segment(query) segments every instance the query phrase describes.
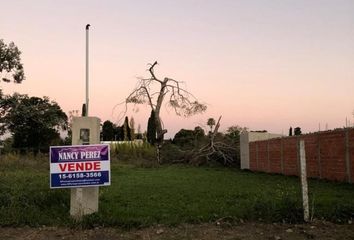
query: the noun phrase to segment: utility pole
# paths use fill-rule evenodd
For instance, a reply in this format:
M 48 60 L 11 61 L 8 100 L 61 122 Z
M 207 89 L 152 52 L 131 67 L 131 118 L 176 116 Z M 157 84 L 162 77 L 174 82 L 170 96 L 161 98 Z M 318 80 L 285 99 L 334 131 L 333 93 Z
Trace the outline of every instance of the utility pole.
M 90 24 L 87 24 L 86 27 L 86 116 L 90 115 L 89 114 L 89 30 Z

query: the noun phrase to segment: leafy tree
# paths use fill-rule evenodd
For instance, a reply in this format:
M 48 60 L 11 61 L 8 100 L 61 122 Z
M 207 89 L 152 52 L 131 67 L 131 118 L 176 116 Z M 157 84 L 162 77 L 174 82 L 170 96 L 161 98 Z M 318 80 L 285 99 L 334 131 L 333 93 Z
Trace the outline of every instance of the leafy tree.
M 226 136 L 238 142 L 239 141 L 240 133 L 244 131 L 247 131 L 247 128 L 238 126 L 239 125 L 235 125 L 228 127 L 228 128 L 226 132 Z
M 18 148 L 22 148 L 47 149 L 51 145 L 59 143 L 60 138 L 59 129 L 66 130 L 68 120 L 67 116 L 56 102 L 52 101 L 47 97 L 42 98 L 36 97 L 30 97 L 27 95 L 16 94 L 3 96 L 0 100 L 0 111 L 1 133 L 8 131 L 13 135 L 13 147 Z
M 131 141 L 131 130 L 129 126 L 129 121 L 127 116 L 126 115 L 125 120 L 123 125 L 124 137 L 124 141 Z
M 87 110 L 85 102 L 82 106 L 81 116 L 83 117 L 87 116 Z
M 297 136 L 302 134 L 301 129 L 300 127 L 296 127 L 295 129 L 294 127 L 294 135 Z
M 141 134 L 141 126 L 142 125 L 138 124 L 137 133 L 140 134 Z
M 72 143 L 72 127 L 73 119 L 74 117 L 78 117 L 79 115 L 79 110 L 72 110 L 68 112 L 68 123 L 67 132 L 69 134 L 65 137 L 64 142 L 65 145 L 71 145 Z
M 111 141 L 116 140 L 115 137 L 115 131 L 116 126 L 110 121 L 108 120 L 104 122 L 102 128 L 102 135 L 103 141 Z
M 189 149 L 194 148 L 198 146 L 204 142 L 205 138 L 205 133 L 203 129 L 201 127 L 197 126 L 194 130 L 190 130 L 182 129 L 174 135 L 173 143 L 183 148 Z
M 147 133 L 146 138 L 147 136 L 147 140 L 150 144 L 154 145 L 156 141 L 156 125 L 155 116 L 156 116 L 153 110 L 152 109 L 151 114 L 148 120 Z
M 130 128 L 130 132 L 131 140 L 133 141 L 135 138 L 135 121 L 133 117 L 131 117 L 129 122 Z
M 182 129 L 176 133 L 173 140 L 173 143 L 181 147 L 193 147 L 192 143 L 194 142 L 194 131 L 192 130 Z
M 198 126 L 196 127 L 195 127 L 194 131 L 194 135 L 197 140 L 203 139 L 205 137 L 205 133 L 204 129 Z
M 138 124 L 137 132 L 136 137 L 136 139 L 143 139 L 143 135 L 141 131 L 141 126 L 142 125 Z
M 293 130 L 291 126 L 289 129 L 289 136 L 292 136 L 293 134 Z
M 8 44 L 4 43 L 3 39 L 0 39 L 0 76 L 2 81 L 7 82 L 11 82 L 11 78 L 15 83 L 20 83 L 25 79 L 23 65 L 20 57 L 21 53 L 16 45 L 12 42 Z
M 123 126 L 119 126 L 115 128 L 115 136 L 116 136 L 115 140 L 120 141 L 124 141 L 124 133 Z
M 215 119 L 214 118 L 210 118 L 207 120 L 207 124 L 210 128 L 210 133 L 213 132 L 213 126 L 215 126 L 216 122 L 215 124 Z
M 163 124 L 160 115 L 161 108 L 166 98 L 168 102 L 167 106 L 173 109 L 177 115 L 187 117 L 205 111 L 207 107 L 201 103 L 189 92 L 182 87 L 182 82 L 166 77 L 162 80 L 156 77 L 154 72 L 154 68 L 157 64 L 156 60 L 149 69 L 151 77 L 145 79 L 141 78 L 136 88 L 130 93 L 125 102 L 127 104 L 131 103 L 136 104 L 148 104 L 155 115 L 156 133 L 157 161 L 161 163 L 160 154 L 160 150 L 167 130 L 163 128 Z

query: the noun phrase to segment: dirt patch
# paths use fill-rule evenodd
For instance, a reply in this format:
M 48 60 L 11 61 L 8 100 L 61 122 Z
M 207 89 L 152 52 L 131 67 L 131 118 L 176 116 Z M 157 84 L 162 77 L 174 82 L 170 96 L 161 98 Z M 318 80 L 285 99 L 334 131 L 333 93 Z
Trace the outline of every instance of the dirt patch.
M 354 239 L 354 224 L 341 224 L 341 225 L 325 222 L 317 222 L 310 224 L 301 224 L 297 225 L 281 224 L 244 223 L 233 225 L 227 223 L 209 224 L 202 224 L 196 225 L 186 224 L 175 227 L 157 226 L 141 229 L 136 229 L 127 231 L 119 228 L 76 229 L 51 227 L 33 228 L 26 227 L 22 228 L 0 228 L 0 239 L 3 240 L 62 240 L 66 239 L 71 240 L 103 240 L 124 239 L 131 240 L 135 239 L 150 240 L 154 239 L 158 240 L 173 239 L 201 239 L 205 240 L 220 239 L 252 239 L 256 240 L 261 239 L 280 240 L 285 239 L 289 240 L 312 239 L 319 239 L 323 240 L 336 239 Z

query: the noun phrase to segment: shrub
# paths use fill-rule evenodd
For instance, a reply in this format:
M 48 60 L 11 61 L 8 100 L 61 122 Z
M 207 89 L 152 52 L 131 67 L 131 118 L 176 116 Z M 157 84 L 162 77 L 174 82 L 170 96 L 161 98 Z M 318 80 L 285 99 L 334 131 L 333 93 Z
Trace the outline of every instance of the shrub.
M 130 142 L 111 144 L 111 161 L 118 161 L 131 164 L 138 166 L 143 166 L 150 167 L 155 165 L 156 159 L 156 154 L 155 147 L 150 145 L 151 144 L 144 142 L 142 143 Z
M 166 142 L 163 146 L 161 151 L 162 157 L 162 162 L 164 163 L 168 163 L 185 162 L 186 159 L 185 158 L 186 153 L 185 152 L 181 150 L 179 146 L 170 142 Z

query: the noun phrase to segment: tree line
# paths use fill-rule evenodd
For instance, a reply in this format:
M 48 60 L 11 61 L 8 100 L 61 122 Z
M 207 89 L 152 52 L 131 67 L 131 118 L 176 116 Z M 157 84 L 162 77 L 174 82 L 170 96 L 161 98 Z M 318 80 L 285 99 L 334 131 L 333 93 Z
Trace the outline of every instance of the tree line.
M 0 136 L 9 136 L 5 141 L 8 146 L 15 149 L 30 150 L 48 152 L 49 146 L 60 145 L 71 145 L 71 128 L 70 120 L 73 116 L 71 111 L 69 118 L 67 115 L 56 102 L 51 100 L 47 97 L 31 97 L 25 94 L 14 93 L 13 95 L 5 95 L 0 90 Z M 135 122 L 133 116 L 129 120 L 126 116 L 123 125 L 119 126 L 108 120 L 103 123 L 101 134 L 101 140 L 108 141 L 131 141 L 144 138 L 139 125 L 137 131 L 135 128 Z M 65 138 L 60 137 L 66 132 L 69 135 Z
M 12 95 L 5 95 L 0 92 L 0 135 L 9 134 L 12 136 L 6 140 L 11 147 L 19 149 L 35 149 L 38 151 L 48 151 L 49 146 L 62 144 L 63 141 L 59 133 L 67 130 L 68 124 L 68 118 L 67 116 L 56 102 L 51 100 L 47 97 L 31 97 L 25 94 L 20 94 L 16 93 Z
M 135 121 L 133 117 L 131 117 L 129 121 L 128 115 L 126 116 L 123 124 L 120 126 L 108 120 L 104 121 L 102 127 L 101 136 L 101 140 L 106 141 L 132 141 L 136 139 L 143 139 L 143 135 L 141 132 L 140 125 L 138 125 L 138 129 L 135 129 Z
M 68 117 L 58 104 L 47 97 L 31 97 L 25 94 L 21 94 L 5 95 L 0 92 L 0 134 L 4 136 L 4 134 L 11 136 L 5 140 L 8 149 L 19 150 L 25 153 L 29 151 L 40 152 L 48 152 L 50 146 L 71 144 L 70 125 L 70 120 L 73 114 Z M 240 160 L 239 153 L 239 133 L 247 129 L 236 126 L 229 127 L 225 133 L 217 131 L 218 125 L 214 119 L 210 118 L 206 123 L 209 128 L 209 132 L 197 125 L 193 130 L 186 129 L 182 129 L 176 133 L 173 139 L 163 141 L 160 163 L 168 163 L 179 162 L 195 164 L 202 164 L 210 162 L 218 162 L 224 165 L 238 165 Z M 134 117 L 125 117 L 123 124 L 119 125 L 107 120 L 102 123 L 101 140 L 106 141 L 132 141 L 136 139 L 140 139 L 151 144 L 152 146 L 156 146 L 157 137 L 155 115 L 152 110 L 147 122 L 147 130 L 142 134 L 140 124 L 136 129 Z M 70 132 L 64 140 L 61 136 L 61 133 L 66 132 Z

